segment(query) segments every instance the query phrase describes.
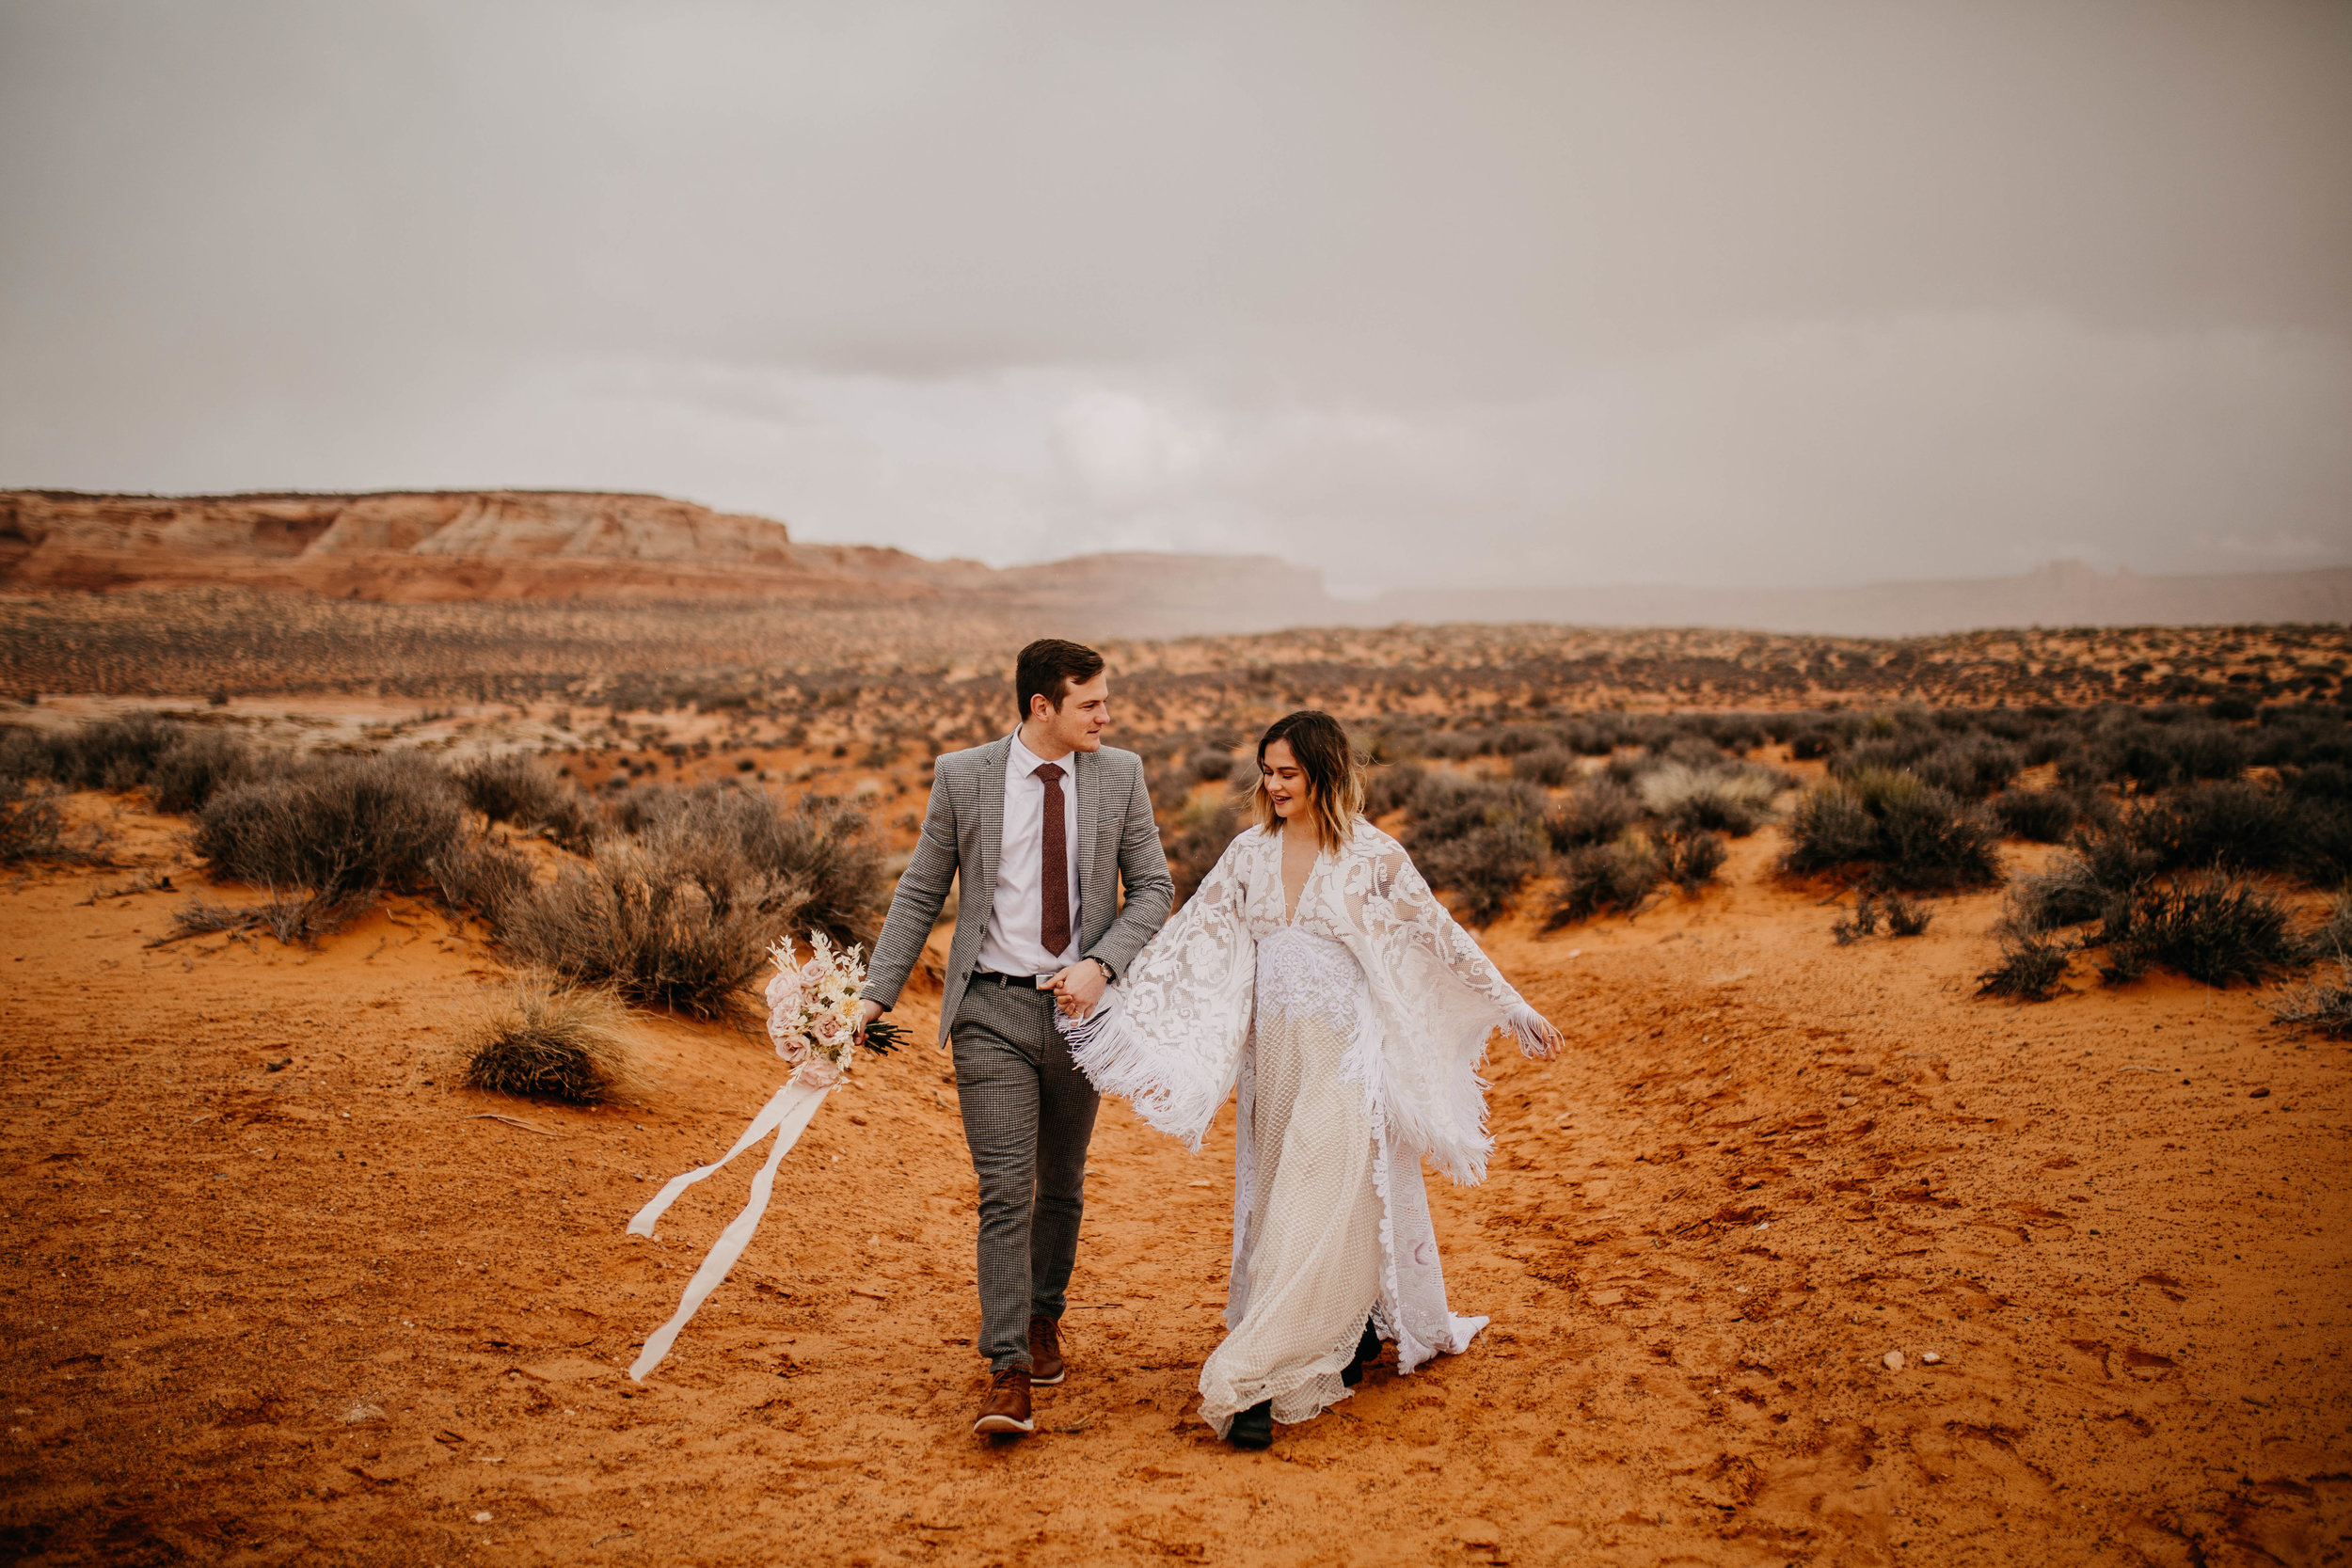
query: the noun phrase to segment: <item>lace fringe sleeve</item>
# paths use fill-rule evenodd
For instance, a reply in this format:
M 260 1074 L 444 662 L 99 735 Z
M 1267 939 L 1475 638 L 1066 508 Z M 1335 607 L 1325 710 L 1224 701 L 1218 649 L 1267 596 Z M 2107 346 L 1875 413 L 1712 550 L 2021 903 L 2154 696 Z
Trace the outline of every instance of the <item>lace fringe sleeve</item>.
M 1100 1093 L 1128 1098 L 1146 1123 L 1197 1148 L 1232 1085 L 1253 1018 L 1256 946 L 1246 923 L 1248 841 L 1256 834 L 1253 829 L 1237 837 L 1193 895 L 1145 947 L 1123 978 L 1087 1019 L 1075 1022 L 1057 1012 L 1056 1024 L 1068 1041 L 1074 1063 Z

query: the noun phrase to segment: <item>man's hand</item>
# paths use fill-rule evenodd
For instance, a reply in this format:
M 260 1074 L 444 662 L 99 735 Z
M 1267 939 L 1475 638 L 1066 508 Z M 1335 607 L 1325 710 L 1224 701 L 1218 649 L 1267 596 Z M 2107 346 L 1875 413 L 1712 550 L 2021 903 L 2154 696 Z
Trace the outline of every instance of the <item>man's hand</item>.
M 882 1015 L 885 1009 L 881 1004 L 869 998 L 861 1001 L 854 1034 L 858 1043 L 863 1044 L 866 1027 Z
M 1050 987 L 1061 1010 L 1073 1018 L 1084 1018 L 1089 1014 L 1100 1000 L 1108 983 L 1108 973 L 1098 960 L 1083 958 L 1076 963 L 1058 972 L 1051 978 Z

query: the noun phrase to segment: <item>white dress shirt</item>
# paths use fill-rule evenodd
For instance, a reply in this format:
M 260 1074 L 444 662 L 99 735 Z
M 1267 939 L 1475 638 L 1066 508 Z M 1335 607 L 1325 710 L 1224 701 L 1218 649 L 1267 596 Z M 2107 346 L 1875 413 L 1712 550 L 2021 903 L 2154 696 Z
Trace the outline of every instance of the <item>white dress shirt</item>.
M 1043 762 L 1024 745 L 1016 729 L 1007 757 L 1003 819 L 998 865 L 988 924 L 975 961 L 979 969 L 1013 975 L 1048 975 L 1076 961 L 1081 955 L 1082 930 L 1078 879 L 1079 856 L 1074 753 L 1060 759 L 1066 871 L 1069 878 L 1070 945 L 1058 955 L 1046 948 L 1041 935 L 1044 782 L 1034 774 Z

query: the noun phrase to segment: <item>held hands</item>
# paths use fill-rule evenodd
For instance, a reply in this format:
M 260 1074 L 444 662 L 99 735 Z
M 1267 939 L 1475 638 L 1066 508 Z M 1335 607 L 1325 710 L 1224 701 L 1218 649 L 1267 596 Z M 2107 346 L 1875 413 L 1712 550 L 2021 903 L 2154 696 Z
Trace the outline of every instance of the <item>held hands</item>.
M 1052 976 L 1050 988 L 1055 996 L 1057 1009 L 1075 1020 L 1087 1017 L 1100 1001 L 1107 985 L 1107 972 L 1097 960 L 1083 958 L 1076 963 L 1061 970 Z

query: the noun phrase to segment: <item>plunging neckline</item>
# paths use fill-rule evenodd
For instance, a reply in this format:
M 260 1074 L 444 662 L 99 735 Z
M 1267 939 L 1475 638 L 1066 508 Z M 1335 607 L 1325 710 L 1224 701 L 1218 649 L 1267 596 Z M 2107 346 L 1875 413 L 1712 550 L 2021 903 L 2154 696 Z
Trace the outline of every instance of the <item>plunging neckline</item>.
M 1276 838 L 1278 849 L 1277 880 L 1278 894 L 1285 910 L 1282 929 L 1295 929 L 1298 911 L 1303 907 L 1306 894 L 1311 885 L 1326 854 L 1324 847 L 1319 844 L 1302 879 L 1295 901 L 1291 896 L 1281 864 L 1287 842 L 1282 833 L 1278 832 Z

